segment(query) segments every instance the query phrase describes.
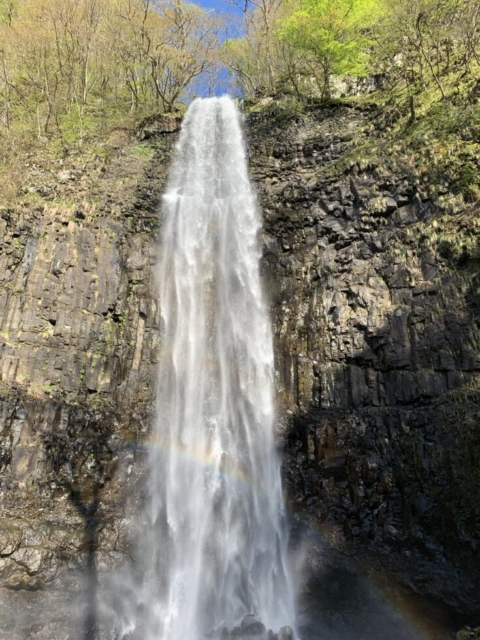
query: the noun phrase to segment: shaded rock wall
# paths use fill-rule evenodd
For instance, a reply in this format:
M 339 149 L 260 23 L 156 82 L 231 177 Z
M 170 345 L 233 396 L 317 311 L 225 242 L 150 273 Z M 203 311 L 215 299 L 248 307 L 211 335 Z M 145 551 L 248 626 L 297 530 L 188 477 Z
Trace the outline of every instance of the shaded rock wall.
M 480 543 L 479 477 L 477 461 L 480 450 L 478 419 L 480 352 L 478 325 L 479 287 L 478 232 L 474 212 L 445 216 L 434 203 L 427 184 L 421 184 L 415 172 L 344 160 L 367 135 L 380 135 L 375 126 L 378 113 L 342 107 L 314 111 L 304 116 L 280 119 L 257 114 L 250 115 L 251 163 L 265 217 L 263 266 L 275 325 L 277 383 L 286 421 L 288 478 L 294 499 L 316 518 L 332 518 L 343 525 L 347 535 L 366 543 L 421 551 L 440 563 L 447 560 L 471 569 Z M 462 251 L 448 245 L 455 237 L 460 244 L 467 235 L 470 239 Z M 441 233 L 451 225 L 456 229 L 445 241 Z

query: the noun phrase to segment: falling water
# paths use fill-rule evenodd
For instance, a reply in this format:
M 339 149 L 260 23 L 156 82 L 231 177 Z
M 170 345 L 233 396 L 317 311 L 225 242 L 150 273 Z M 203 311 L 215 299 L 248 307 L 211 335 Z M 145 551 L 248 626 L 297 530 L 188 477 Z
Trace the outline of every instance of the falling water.
M 150 640 L 199 640 L 209 634 L 215 636 L 238 625 L 247 614 L 254 614 L 270 630 L 294 623 L 292 586 L 287 563 L 287 536 L 282 498 L 279 464 L 274 448 L 273 358 L 271 329 L 260 282 L 258 233 L 262 223 L 248 175 L 239 115 L 233 101 L 226 97 L 193 101 L 186 115 L 162 208 L 163 220 L 162 256 L 159 273 L 163 336 L 158 389 L 158 407 L 151 458 L 150 534 L 144 543 L 143 556 L 148 574 L 143 587 L 143 638 Z

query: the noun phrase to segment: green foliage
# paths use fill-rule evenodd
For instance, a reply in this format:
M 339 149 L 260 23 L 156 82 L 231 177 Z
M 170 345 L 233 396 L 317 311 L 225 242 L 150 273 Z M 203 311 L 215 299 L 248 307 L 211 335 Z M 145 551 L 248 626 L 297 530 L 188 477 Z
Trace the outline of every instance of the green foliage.
M 480 97 L 480 5 L 469 0 L 250 0 L 251 10 L 245 13 L 245 38 L 226 41 L 222 51 L 222 58 L 236 78 L 246 97 L 274 96 L 277 92 L 294 94 L 299 100 L 320 96 L 326 100 L 331 99 L 335 83 L 331 81 L 334 76 L 352 77 L 375 76 L 382 82 L 383 101 L 396 106 L 402 118 L 406 116 L 410 124 L 422 117 L 421 110 L 428 101 L 431 106 L 440 100 L 455 99 L 468 80 L 477 82 L 471 100 L 475 103 Z M 470 129 L 478 129 L 470 119 Z
M 366 74 L 368 66 L 368 51 L 372 43 L 367 30 L 378 17 L 378 3 L 374 0 L 301 0 L 298 9 L 285 19 L 279 22 L 279 36 L 290 42 L 295 49 L 305 52 L 311 55 L 318 66 L 311 69 L 321 71 L 320 77 L 315 73 L 316 79 L 320 81 L 322 98 L 330 99 L 330 80 L 332 74 L 359 76 Z
M 139 143 L 133 146 L 132 146 L 130 151 L 132 155 L 141 157 L 146 159 L 150 159 L 153 155 L 154 151 L 151 145 L 143 143 Z
M 460 168 L 458 180 L 458 187 L 460 191 L 464 196 L 467 201 L 474 202 L 480 200 L 480 186 L 479 169 L 472 161 L 468 161 Z
M 456 640 L 480 640 L 480 626 L 476 629 L 472 629 L 468 627 L 458 633 L 456 637 Z
M 467 0 L 395 0 L 391 2 L 384 1 L 383 13 L 373 32 L 375 54 L 372 58 L 372 68 L 377 73 L 383 74 L 390 92 L 395 97 L 403 91 L 407 92 L 411 123 L 416 119 L 418 103 L 424 101 L 418 97 L 433 87 L 439 99 L 451 98 L 458 90 L 457 83 L 463 84 L 463 80 L 468 77 L 478 80 L 480 45 L 479 3 L 472 3 Z
M 46 165 L 54 164 L 59 157 L 66 157 L 72 152 L 90 155 L 99 140 L 106 140 L 114 129 L 131 129 L 146 116 L 155 113 L 177 113 L 177 104 L 187 98 L 196 78 L 218 64 L 220 18 L 187 0 L 17 0 L 0 0 L 0 177 L 3 203 L 20 201 L 31 204 L 45 197 L 25 184 L 26 155 L 37 158 Z M 147 157 L 149 152 L 140 147 L 131 152 Z M 98 150 L 97 156 L 106 157 L 106 148 Z
M 72 147 L 82 143 L 86 138 L 90 138 L 95 133 L 99 123 L 94 115 L 87 115 L 77 108 L 73 108 L 66 113 L 58 117 L 58 131 L 64 143 L 67 147 Z

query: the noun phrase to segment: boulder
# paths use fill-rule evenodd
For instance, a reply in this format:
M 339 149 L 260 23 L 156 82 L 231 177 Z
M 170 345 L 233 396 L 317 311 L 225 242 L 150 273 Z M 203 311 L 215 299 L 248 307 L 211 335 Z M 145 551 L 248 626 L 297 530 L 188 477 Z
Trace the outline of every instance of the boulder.
M 242 635 L 251 636 L 260 636 L 265 634 L 266 630 L 265 626 L 261 621 L 257 620 L 253 614 L 249 614 L 243 618 L 242 622 L 240 627 Z
M 295 636 L 294 632 L 292 628 L 288 626 L 284 626 L 279 630 L 278 635 L 278 640 L 295 640 Z

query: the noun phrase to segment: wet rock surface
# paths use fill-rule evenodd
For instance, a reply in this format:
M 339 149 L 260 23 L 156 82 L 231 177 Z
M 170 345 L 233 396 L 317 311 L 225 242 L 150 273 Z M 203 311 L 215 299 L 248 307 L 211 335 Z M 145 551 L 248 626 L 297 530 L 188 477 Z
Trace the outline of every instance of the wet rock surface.
M 249 614 L 242 619 L 240 626 L 234 627 L 230 632 L 225 626 L 220 633 L 220 640 L 228 640 L 232 639 L 243 640 L 295 640 L 295 635 L 293 629 L 288 626 L 281 627 L 276 633 L 270 629 L 268 631 L 263 623 L 257 618 L 253 614 Z
M 385 629 L 392 640 L 416 640 L 419 636 L 428 640 L 450 640 L 453 636 L 442 619 L 434 621 L 413 601 L 401 596 L 390 584 L 383 584 L 370 572 L 366 572 L 350 557 L 334 551 L 327 543 L 315 540 L 309 544 L 310 562 L 310 574 L 300 599 L 299 637 L 305 640 L 368 640 L 385 638 Z M 145 640 L 141 629 L 120 632 L 118 621 L 110 608 L 109 581 L 100 580 L 95 586 L 96 604 L 94 611 L 89 606 L 89 591 L 92 587 L 86 588 L 80 572 L 71 571 L 59 575 L 57 581 L 48 590 L 34 591 L 0 590 L 0 640 L 21 640 L 33 638 L 37 640 L 84 640 L 92 638 L 103 640 L 118 638 L 125 640 Z M 231 630 L 226 629 L 211 635 L 212 638 L 254 640 L 293 640 L 291 628 L 285 627 L 275 632 L 265 629 L 263 622 L 249 615 L 249 622 Z

